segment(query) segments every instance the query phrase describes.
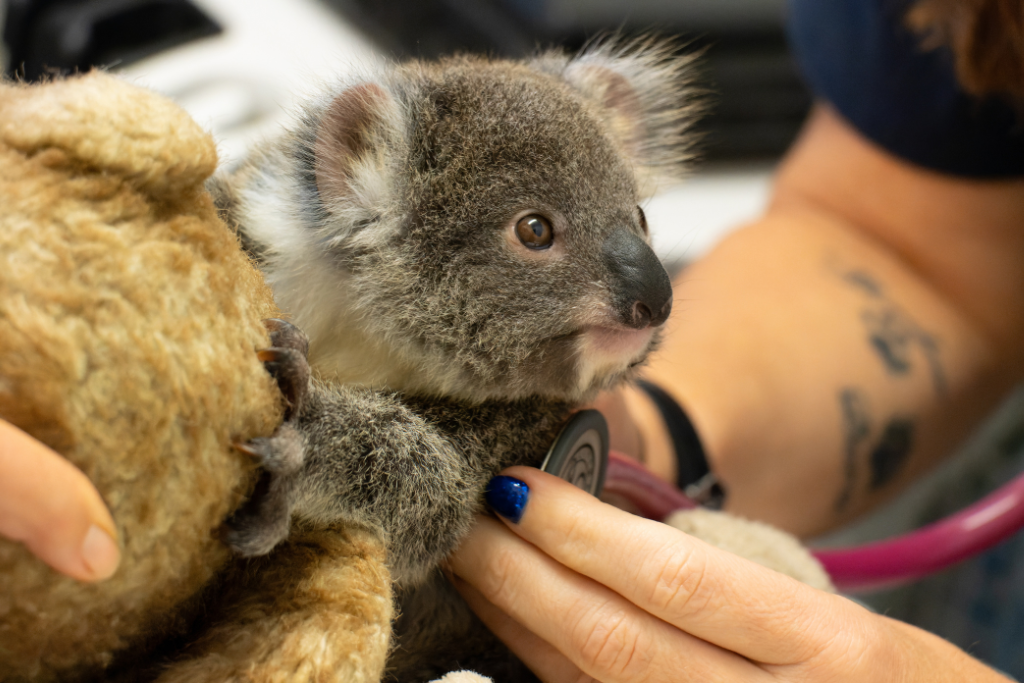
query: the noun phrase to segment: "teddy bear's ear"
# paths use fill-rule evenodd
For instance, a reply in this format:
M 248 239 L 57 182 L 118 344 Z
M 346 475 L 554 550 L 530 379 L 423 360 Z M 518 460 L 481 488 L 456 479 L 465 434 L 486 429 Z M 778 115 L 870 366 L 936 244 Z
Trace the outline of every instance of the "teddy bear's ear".
M 55 80 L 42 85 L 1 84 L 0 90 L 0 140 L 23 153 L 36 153 L 46 150 L 59 150 L 73 161 L 123 177 L 153 196 L 176 196 L 199 187 L 214 172 L 217 162 L 216 147 L 210 136 L 180 107 L 167 98 L 99 71 L 85 75 Z
M 385 182 L 385 169 L 381 166 L 386 163 L 383 153 L 389 141 L 390 122 L 396 113 L 396 103 L 383 87 L 374 83 L 361 83 L 344 89 L 332 99 L 321 115 L 314 145 L 316 185 L 321 197 L 329 208 L 334 201 L 344 198 L 365 204 L 377 182 Z
M 608 125 L 608 130 L 639 169 L 659 178 L 674 179 L 684 175 L 693 156 L 694 135 L 690 128 L 702 108 L 702 98 L 694 83 L 694 55 L 680 54 L 678 46 L 668 42 L 651 39 L 627 41 L 612 39 L 591 45 L 567 63 L 562 75 L 566 81 L 593 103 Z

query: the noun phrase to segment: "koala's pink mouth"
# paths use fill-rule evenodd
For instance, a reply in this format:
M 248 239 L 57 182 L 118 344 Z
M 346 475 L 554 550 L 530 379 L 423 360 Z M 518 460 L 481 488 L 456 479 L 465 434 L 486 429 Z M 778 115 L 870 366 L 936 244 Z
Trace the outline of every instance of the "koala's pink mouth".
M 654 333 L 654 328 L 636 329 L 601 327 L 593 327 L 588 330 L 586 336 L 590 338 L 590 348 L 602 357 L 619 359 L 623 362 L 627 362 L 640 356 L 647 348 Z

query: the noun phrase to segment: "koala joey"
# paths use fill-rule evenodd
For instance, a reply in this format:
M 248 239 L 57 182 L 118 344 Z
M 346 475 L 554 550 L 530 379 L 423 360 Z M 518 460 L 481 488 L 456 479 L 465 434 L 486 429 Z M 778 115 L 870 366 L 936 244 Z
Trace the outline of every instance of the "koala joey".
M 651 40 L 593 46 L 573 58 L 552 51 L 522 62 L 466 56 L 391 66 L 337 86 L 306 106 L 285 136 L 255 152 L 242 166 L 210 183 L 220 210 L 264 273 L 282 310 L 308 337 L 309 380 L 297 370 L 291 395 L 294 429 L 250 447 L 270 461 L 300 440 L 305 462 L 297 473 L 272 480 L 262 504 L 235 517 L 230 540 L 244 555 L 265 553 L 287 533 L 287 517 L 311 526 L 347 521 L 377 530 L 385 540 L 392 574 L 402 597 L 399 636 L 433 643 L 430 661 L 396 663 L 399 679 L 443 674 L 442 639 L 402 634 L 436 629 L 442 612 L 452 623 L 471 619 L 437 600 L 457 600 L 438 577 L 437 566 L 457 545 L 481 510 L 484 485 L 497 471 L 514 464 L 538 465 L 572 408 L 631 376 L 655 345 L 673 302 L 670 280 L 652 250 L 640 202 L 658 179 L 680 175 L 689 157 L 689 125 L 695 106 L 689 79 L 691 58 L 676 56 L 673 47 Z M 306 339 L 296 332 L 278 335 L 279 377 L 302 365 Z

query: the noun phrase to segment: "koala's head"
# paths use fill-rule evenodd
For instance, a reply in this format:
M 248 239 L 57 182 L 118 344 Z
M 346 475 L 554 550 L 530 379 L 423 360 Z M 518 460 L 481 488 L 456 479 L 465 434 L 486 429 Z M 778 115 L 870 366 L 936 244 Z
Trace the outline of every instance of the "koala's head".
M 624 48 L 598 47 L 572 59 L 551 53 L 525 63 L 465 57 L 399 66 L 376 78 L 339 89 L 309 114 L 308 134 L 297 149 L 306 166 L 314 209 L 309 211 L 319 252 L 303 268 L 336 285 L 278 302 L 311 334 L 311 361 L 325 374 L 415 392 L 479 400 L 535 396 L 581 400 L 625 377 L 647 357 L 673 304 L 670 280 L 652 250 L 640 201 L 653 176 L 678 175 L 686 161 L 690 110 L 686 58 L 675 58 L 662 46 L 643 44 Z

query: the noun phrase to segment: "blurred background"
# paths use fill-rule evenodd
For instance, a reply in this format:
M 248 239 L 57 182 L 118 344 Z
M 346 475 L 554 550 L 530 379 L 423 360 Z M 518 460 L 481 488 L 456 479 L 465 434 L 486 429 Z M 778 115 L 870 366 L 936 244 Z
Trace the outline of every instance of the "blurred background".
M 700 126 L 700 171 L 689 183 L 667 189 L 645 206 L 659 254 L 674 269 L 705 252 L 729 229 L 759 213 L 766 199 L 771 168 L 797 132 L 810 101 L 785 47 L 783 0 L 357 0 L 0 0 L 5 73 L 28 80 L 104 66 L 175 98 L 216 135 L 225 164 L 240 159 L 251 142 L 272 133 L 297 99 L 325 82 L 363 68 L 379 59 L 430 58 L 463 50 L 516 58 L 553 45 L 576 51 L 589 39 L 616 31 L 627 35 L 650 32 L 679 38 L 681 49 L 705 51 L 700 81 L 709 92 L 710 111 Z

